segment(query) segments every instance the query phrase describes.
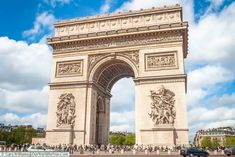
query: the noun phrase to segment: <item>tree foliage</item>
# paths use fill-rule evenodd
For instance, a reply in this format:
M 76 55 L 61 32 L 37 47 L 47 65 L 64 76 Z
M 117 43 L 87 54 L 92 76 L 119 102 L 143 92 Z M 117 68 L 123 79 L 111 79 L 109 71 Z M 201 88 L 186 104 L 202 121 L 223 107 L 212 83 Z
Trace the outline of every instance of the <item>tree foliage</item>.
M 33 137 L 37 137 L 37 133 L 35 129 L 31 128 L 30 129 L 26 129 L 22 127 L 20 127 L 18 128 L 11 131 L 11 132 L 0 130 L 0 141 L 6 141 L 7 144 L 18 144 L 31 143 Z
M 216 148 L 220 146 L 220 141 L 216 138 L 215 137 L 212 141 L 212 148 Z
M 135 143 L 135 134 L 133 133 L 128 133 L 126 136 L 124 143 L 126 145 L 134 145 Z
M 224 145 L 227 146 L 234 146 L 235 144 L 235 136 L 228 136 L 225 138 L 225 142 Z
M 207 147 L 211 148 L 212 147 L 212 143 L 210 138 L 208 137 L 204 137 L 201 142 L 201 147 Z
M 134 145 L 135 143 L 135 134 L 133 133 L 126 133 L 128 134 L 123 133 L 119 132 L 121 133 L 115 133 L 110 136 L 109 143 L 113 145 Z
M 109 142 L 110 140 L 110 144 L 117 145 L 123 145 L 125 140 L 125 135 L 121 134 L 122 133 L 119 133 L 111 135 Z

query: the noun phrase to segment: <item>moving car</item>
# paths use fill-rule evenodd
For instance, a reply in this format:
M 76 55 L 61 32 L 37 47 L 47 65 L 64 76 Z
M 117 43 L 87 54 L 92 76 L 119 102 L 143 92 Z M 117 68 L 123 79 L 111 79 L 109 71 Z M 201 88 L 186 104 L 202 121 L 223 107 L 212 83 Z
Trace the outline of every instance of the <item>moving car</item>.
M 183 157 L 190 156 L 202 156 L 206 157 L 209 156 L 209 153 L 206 151 L 202 149 L 195 147 L 191 147 L 189 148 L 181 149 L 180 151 L 180 155 L 185 156 Z
M 235 155 L 235 146 L 231 146 L 233 147 L 229 147 L 224 150 L 224 153 L 229 156 L 231 155 Z

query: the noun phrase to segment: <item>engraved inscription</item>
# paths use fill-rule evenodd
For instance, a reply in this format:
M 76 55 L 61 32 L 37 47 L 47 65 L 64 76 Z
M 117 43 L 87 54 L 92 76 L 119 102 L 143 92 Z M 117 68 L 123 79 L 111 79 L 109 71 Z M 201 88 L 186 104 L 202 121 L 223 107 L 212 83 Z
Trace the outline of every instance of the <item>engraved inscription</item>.
M 176 68 L 177 66 L 177 61 L 176 52 L 172 52 L 174 53 L 154 54 L 146 55 L 146 70 L 156 70 L 161 69 Z
M 82 62 L 83 64 L 82 60 L 77 60 L 75 61 L 69 61 L 57 62 L 56 75 L 56 77 L 71 76 L 83 75 L 82 74 Z

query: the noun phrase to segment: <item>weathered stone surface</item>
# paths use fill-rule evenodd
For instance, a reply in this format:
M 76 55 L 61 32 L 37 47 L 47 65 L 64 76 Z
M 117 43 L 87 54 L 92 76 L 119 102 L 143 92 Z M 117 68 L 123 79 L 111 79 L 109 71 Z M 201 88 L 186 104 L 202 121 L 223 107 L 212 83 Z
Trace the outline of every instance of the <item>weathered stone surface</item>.
M 182 21 L 182 8 L 178 6 L 168 7 L 143 10 L 96 17 L 90 17 L 82 19 L 65 20 L 55 24 L 55 37 L 48 39 L 49 44 L 53 47 L 53 59 L 48 111 L 47 130 L 46 139 L 40 140 L 53 145 L 57 144 L 70 143 L 83 144 L 108 143 L 108 139 L 110 119 L 110 100 L 111 96 L 110 91 L 115 82 L 124 77 L 132 77 L 135 83 L 135 90 L 136 98 L 135 103 L 136 121 L 136 144 L 143 144 L 166 145 L 168 146 L 188 144 L 188 130 L 187 113 L 185 97 L 186 89 L 186 76 L 184 72 L 184 65 L 183 61 L 187 54 L 187 23 Z M 61 100 L 73 109 L 67 109 L 66 112 L 73 112 L 71 122 L 68 117 L 62 120 L 59 113 L 63 109 L 58 108 L 58 104 Z M 70 99 L 64 99 L 60 98 L 65 94 L 70 95 Z

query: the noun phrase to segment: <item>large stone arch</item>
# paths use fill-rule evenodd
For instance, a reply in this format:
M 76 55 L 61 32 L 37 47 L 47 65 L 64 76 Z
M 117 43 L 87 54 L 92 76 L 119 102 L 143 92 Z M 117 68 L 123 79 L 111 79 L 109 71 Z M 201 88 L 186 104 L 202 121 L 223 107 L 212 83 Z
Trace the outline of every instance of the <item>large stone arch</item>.
M 60 21 L 55 24 L 55 37 L 49 38 L 48 43 L 52 46 L 53 50 L 52 76 L 50 83 L 50 88 L 46 138 L 40 142 L 54 145 L 66 143 L 87 144 L 108 144 L 110 101 L 111 96 L 110 91 L 114 83 L 122 77 L 133 77 L 135 84 L 135 94 L 136 99 L 135 103 L 136 141 L 137 144 L 149 144 L 170 146 L 177 145 L 188 145 L 188 131 L 187 110 L 185 98 L 187 79 L 184 69 L 184 60 L 187 56 L 188 52 L 188 24 L 182 20 L 182 8 L 178 5 L 174 6 L 159 8 L 153 8 L 144 10 L 79 19 L 67 20 Z M 104 108 L 103 112 L 99 110 L 100 103 Z
M 91 105 L 96 104 L 102 99 L 105 107 L 104 112 L 105 114 L 98 112 L 98 108 L 94 109 L 91 113 L 90 120 L 90 135 L 91 139 L 87 139 L 93 144 L 108 144 L 109 127 L 110 123 L 109 121 L 110 117 L 110 104 L 109 104 L 111 97 L 111 91 L 112 87 L 116 82 L 122 78 L 127 77 L 131 77 L 134 79 L 138 75 L 138 71 L 136 63 L 124 55 L 128 52 L 123 52 L 121 53 L 104 55 L 95 63 L 89 72 L 88 76 L 91 83 L 92 83 L 91 88 L 91 101 L 92 99 Z M 100 123 L 102 125 L 100 128 Z
M 104 56 L 103 58 L 98 61 L 97 62 L 91 69 L 88 75 L 90 83 L 91 82 L 93 82 L 100 83 L 102 76 L 105 76 L 103 74 L 111 76 L 110 79 L 106 85 L 107 85 L 107 89 L 104 89 L 110 91 L 115 82 L 124 77 L 130 77 L 137 78 L 138 76 L 138 65 L 135 65 L 135 63 L 129 59 L 129 58 L 122 54 L 114 55 L 111 54 L 111 55 Z

